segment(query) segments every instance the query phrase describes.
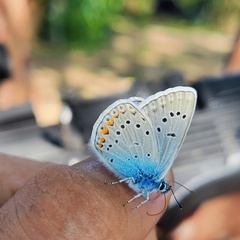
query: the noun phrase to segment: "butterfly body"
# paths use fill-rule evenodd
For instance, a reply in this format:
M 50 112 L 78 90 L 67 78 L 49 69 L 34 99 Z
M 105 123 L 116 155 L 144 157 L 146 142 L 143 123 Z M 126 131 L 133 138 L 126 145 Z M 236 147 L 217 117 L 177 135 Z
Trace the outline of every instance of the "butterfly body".
M 132 181 L 134 185 L 138 188 L 138 191 L 136 192 L 140 192 L 144 193 L 146 192 L 150 193 L 155 190 L 155 191 L 160 192 L 165 192 L 165 190 L 161 188 L 162 184 L 168 184 L 166 180 L 160 178 L 160 174 L 152 175 L 141 175 L 141 173 L 139 174 L 142 176 L 138 177 L 138 181 L 136 182 L 134 178 L 133 179 Z M 135 188 L 134 186 L 133 188 Z
M 120 179 L 118 182 L 128 182 L 129 186 L 138 194 L 128 201 L 129 202 L 142 195 L 146 200 L 139 205 L 140 206 L 149 200 L 149 194 L 154 191 L 164 193 L 170 190 L 170 187 L 164 176 L 171 166 L 176 157 L 184 139 L 190 124 L 195 109 L 196 101 L 196 94 L 195 90 L 189 87 L 176 87 L 155 94 L 146 99 L 135 97 L 119 100 L 110 105 L 107 109 L 103 111 L 94 125 L 90 141 L 90 145 L 101 161 L 107 167 Z

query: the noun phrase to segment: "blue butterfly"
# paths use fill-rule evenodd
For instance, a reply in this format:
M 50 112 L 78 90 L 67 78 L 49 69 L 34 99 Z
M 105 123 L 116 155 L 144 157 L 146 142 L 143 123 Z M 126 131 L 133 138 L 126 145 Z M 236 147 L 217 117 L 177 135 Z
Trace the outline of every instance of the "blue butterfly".
M 91 147 L 98 157 L 101 162 L 121 180 L 111 183 L 127 182 L 132 189 L 137 193 L 134 197 L 126 202 L 128 203 L 141 196 L 145 198 L 136 208 L 137 208 L 149 201 L 150 194 L 155 191 L 159 193 L 167 193 L 171 188 L 170 184 L 163 178 L 172 165 L 176 157 L 183 142 L 189 127 L 195 110 L 197 94 L 193 88 L 189 87 L 175 87 L 152 95 L 145 99 L 138 97 L 134 97 L 127 99 L 122 99 L 115 102 L 102 112 L 93 127 L 90 143 Z

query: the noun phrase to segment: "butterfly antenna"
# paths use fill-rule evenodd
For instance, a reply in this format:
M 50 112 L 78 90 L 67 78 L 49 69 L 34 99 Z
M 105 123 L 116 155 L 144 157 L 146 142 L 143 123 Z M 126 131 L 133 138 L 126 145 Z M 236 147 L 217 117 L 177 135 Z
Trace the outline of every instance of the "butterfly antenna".
M 137 96 L 142 90 L 142 86 L 140 83 L 139 86 L 138 85 L 136 90 L 135 88 L 135 92 L 133 96 L 136 97 L 137 97 Z M 141 82 L 142 84 L 142 81 Z
M 174 197 L 174 198 L 180 209 L 181 211 L 183 209 L 181 205 L 177 199 L 173 190 L 172 189 L 171 187 L 170 189 L 171 191 Z
M 174 181 L 173 182 L 175 183 L 187 190 L 191 193 L 194 194 L 192 193 L 196 193 L 195 192 L 191 190 L 182 184 L 178 182 Z
M 150 214 L 149 212 L 145 212 L 147 213 L 147 215 L 151 216 L 155 216 L 161 214 L 166 208 L 166 196 L 164 193 L 164 208 L 159 212 L 155 214 Z

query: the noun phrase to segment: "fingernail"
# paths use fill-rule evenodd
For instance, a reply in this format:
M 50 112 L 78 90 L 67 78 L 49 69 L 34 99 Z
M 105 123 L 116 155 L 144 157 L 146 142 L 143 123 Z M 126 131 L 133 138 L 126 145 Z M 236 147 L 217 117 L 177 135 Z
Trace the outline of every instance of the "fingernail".
M 171 239 L 178 240 L 192 240 L 195 232 L 195 228 L 194 225 L 188 222 L 184 222 L 184 223 L 177 227 L 174 231 L 171 236 L 173 238 Z

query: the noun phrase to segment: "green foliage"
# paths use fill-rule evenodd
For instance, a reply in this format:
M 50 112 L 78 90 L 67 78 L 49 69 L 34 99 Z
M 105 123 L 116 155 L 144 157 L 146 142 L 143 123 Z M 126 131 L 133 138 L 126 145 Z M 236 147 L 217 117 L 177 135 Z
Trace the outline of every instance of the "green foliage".
M 113 1 L 109 0 L 51 0 L 46 3 L 46 9 L 40 36 L 45 40 L 55 43 L 64 43 L 71 46 L 92 46 L 97 45 L 107 38 L 110 30 L 112 21 L 114 21 L 117 15 L 123 8 L 124 4 L 124 0 Z
M 40 33 L 41 39 L 51 43 L 64 45 L 69 47 L 96 48 L 109 39 L 115 26 L 119 25 L 120 21 L 126 23 L 132 21 L 134 24 L 149 23 L 153 20 L 154 9 L 156 2 L 162 0 L 73 0 L 37 0 L 45 6 L 45 13 Z M 176 22 L 177 25 L 182 22 L 188 25 L 201 25 L 226 29 L 238 24 L 239 20 L 240 4 L 240 0 L 175 0 L 175 2 L 182 10 L 182 16 L 177 18 L 168 18 L 169 22 Z

